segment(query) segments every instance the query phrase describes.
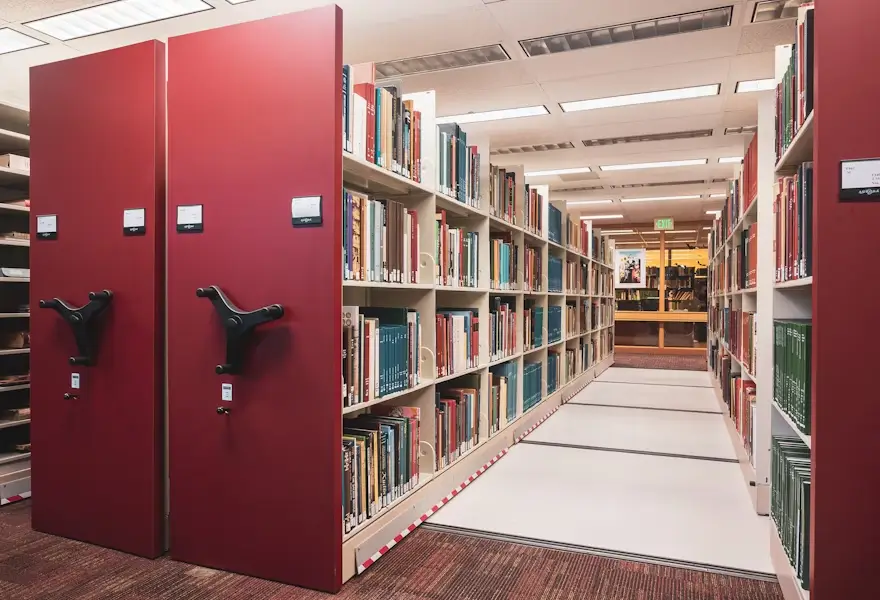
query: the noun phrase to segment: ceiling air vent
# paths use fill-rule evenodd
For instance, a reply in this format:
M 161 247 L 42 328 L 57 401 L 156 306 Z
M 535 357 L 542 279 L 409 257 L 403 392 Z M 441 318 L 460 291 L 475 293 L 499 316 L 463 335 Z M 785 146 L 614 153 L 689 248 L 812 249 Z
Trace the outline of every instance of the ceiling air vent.
M 500 43 L 476 48 L 383 62 L 375 64 L 375 69 L 378 77 L 386 79 L 418 74 L 469 67 L 511 60 L 509 56 Z
M 605 189 L 604 186 L 598 186 L 571 187 L 563 188 L 558 188 L 554 187 L 553 190 L 555 192 L 576 192 L 595 191 Z
M 544 37 L 520 40 L 520 44 L 526 55 L 531 57 L 559 53 L 612 44 L 648 39 L 725 27 L 730 27 L 733 9 L 732 5 L 696 12 L 669 16 L 648 20 L 552 35 Z
M 592 147 L 636 143 L 690 139 L 709 137 L 713 135 L 713 129 L 705 129 L 701 130 L 696 130 L 673 132 L 657 134 L 616 137 L 586 140 L 582 140 L 585 147 Z
M 608 186 L 612 189 L 627 189 L 642 188 L 659 187 L 672 186 L 695 185 L 704 185 L 704 180 L 690 180 L 688 181 L 660 182 L 654 183 L 642 183 L 628 184 L 613 186 Z
M 494 149 L 489 153 L 492 155 L 522 154 L 574 148 L 573 142 L 563 142 L 561 143 L 541 144 L 526 146 L 514 146 Z
M 751 22 L 756 23 L 785 19 L 796 18 L 798 15 L 798 10 L 799 6 L 808 0 L 761 0 L 756 3 Z
M 751 125 L 753 126 L 731 127 L 725 128 L 724 135 L 728 135 L 749 134 L 755 133 L 757 129 L 757 125 Z

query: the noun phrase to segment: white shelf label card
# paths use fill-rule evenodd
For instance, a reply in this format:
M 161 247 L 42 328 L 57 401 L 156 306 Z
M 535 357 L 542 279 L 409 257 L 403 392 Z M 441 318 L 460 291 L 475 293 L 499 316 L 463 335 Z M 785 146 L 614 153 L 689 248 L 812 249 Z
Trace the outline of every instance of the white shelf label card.
M 176 227 L 178 233 L 201 233 L 203 230 L 203 205 L 181 205 L 177 207 L 177 216 Z
M 41 239 L 53 240 L 57 239 L 57 215 L 39 215 L 36 217 L 37 237 Z
M 839 200 L 854 202 L 880 202 L 880 159 L 841 160 L 840 185 Z
M 221 399 L 224 401 L 231 402 L 233 398 L 232 391 L 232 383 L 221 383 Z
M 123 232 L 125 236 L 130 236 L 145 235 L 146 231 L 145 222 L 145 208 L 137 208 L 135 209 L 126 209 L 123 213 Z
M 322 196 L 294 197 L 291 202 L 292 223 L 293 227 L 309 227 L 322 225 Z
M 78 373 L 72 373 L 71 376 L 71 389 L 80 389 L 80 374 Z

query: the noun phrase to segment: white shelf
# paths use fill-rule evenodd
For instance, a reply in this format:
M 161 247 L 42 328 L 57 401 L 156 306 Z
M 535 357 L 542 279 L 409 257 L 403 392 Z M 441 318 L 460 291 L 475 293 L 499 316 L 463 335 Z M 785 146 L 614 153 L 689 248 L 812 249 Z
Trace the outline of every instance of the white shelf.
M 343 406 L 343 415 L 355 412 L 398 398 L 402 397 L 434 385 L 435 380 L 431 379 L 427 379 L 421 381 L 418 385 L 393 393 L 382 396 L 368 402 L 363 402 L 350 406 Z
M 419 283 L 415 284 L 411 283 L 397 283 L 353 280 L 343 280 L 343 288 L 360 288 L 383 289 L 425 290 L 430 290 L 436 287 L 432 284 Z
M 0 167 L 0 186 L 10 186 L 22 188 L 22 189 L 27 187 L 29 182 L 29 172 L 5 167 Z
M 26 389 L 30 389 L 30 383 L 22 383 L 24 384 L 14 385 L 0 386 L 0 393 L 15 391 Z
M 29 318 L 31 313 L 0 313 L 0 319 L 6 319 L 25 318 Z
M 0 203 L 0 211 L 12 212 L 29 213 L 30 211 L 30 207 L 13 204 L 5 203 Z
M 30 247 L 30 240 L 19 239 L 11 238 L 0 238 L 0 245 L 11 246 Z
M 434 190 L 423 183 L 419 183 L 361 159 L 347 152 L 343 152 L 343 180 L 346 185 L 359 188 L 368 193 L 398 195 L 423 194 L 421 195 L 434 194 Z
M 795 172 L 800 164 L 811 161 L 813 157 L 813 117 L 815 113 L 811 112 L 776 165 L 775 169 L 778 174 L 786 174 Z
M 13 349 L 8 349 L 0 350 L 0 356 L 8 355 L 29 354 L 31 349 L 29 348 Z
M 9 277 L 4 277 L 0 276 L 0 284 L 5 283 L 29 283 L 31 279 L 27 278 Z
M 32 419 L 28 418 L 26 419 L 4 420 L 0 420 L 0 429 L 15 427 L 31 423 L 30 422 Z
M 541 346 L 540 346 L 527 350 L 525 350 L 522 354 L 524 357 L 536 352 L 549 347 L 546 344 Z
M 775 289 L 782 289 L 801 288 L 809 286 L 812 286 L 813 280 L 812 276 L 804 278 L 791 280 L 783 282 L 779 282 L 774 285 Z
M 795 435 L 801 439 L 810 449 L 811 447 L 811 436 L 803 433 L 791 418 L 778 404 L 775 400 L 771 400 L 772 405 L 775 410 L 782 418 Z
M 0 453 L 0 465 L 14 463 L 27 460 L 31 457 L 30 451 L 25 453 Z
M 500 358 L 489 362 L 486 366 L 491 367 L 511 361 L 517 359 L 522 356 L 522 352 L 518 352 L 511 355 Z
M 438 384 L 467 375 L 478 372 L 482 369 L 486 368 L 486 365 L 479 365 L 479 366 L 466 369 L 462 371 L 434 379 L 433 383 Z

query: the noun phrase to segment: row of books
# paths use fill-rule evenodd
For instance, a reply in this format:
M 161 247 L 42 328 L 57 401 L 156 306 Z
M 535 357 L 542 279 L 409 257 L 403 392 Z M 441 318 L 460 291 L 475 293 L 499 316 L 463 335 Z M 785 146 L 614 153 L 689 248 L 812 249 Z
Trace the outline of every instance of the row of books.
M 548 291 L 559 293 L 563 292 L 563 261 L 561 257 L 549 256 L 547 269 L 548 275 Z
M 565 348 L 566 373 L 567 381 L 572 381 L 578 375 L 577 364 L 577 349 L 573 348 Z
M 490 360 L 495 361 L 517 353 L 517 320 L 515 306 L 515 300 L 504 301 L 499 297 L 494 297 L 490 306 L 489 321 L 489 346 Z
M 343 189 L 343 276 L 345 280 L 405 283 L 419 283 L 419 226 L 416 212 L 393 200 L 371 199 L 366 195 Z
M 811 501 L 811 451 L 798 437 L 771 436 L 771 498 L 770 513 L 785 551 L 802 588 L 808 590 L 810 577 Z
M 593 300 L 591 307 L 591 329 L 597 329 L 601 327 L 609 326 L 613 324 L 614 316 L 614 307 L 611 301 L 607 300 Z
M 438 309 L 436 316 L 436 349 L 437 377 L 444 377 L 465 371 L 479 366 L 479 319 L 477 311 L 469 309 Z
M 812 323 L 807 320 L 774 320 L 774 384 L 773 397 L 778 406 L 787 414 L 802 433 L 809 435 L 811 431 L 812 353 Z
M 566 261 L 566 293 L 573 294 L 587 294 L 587 290 L 590 272 L 588 263 L 581 259 L 576 259 Z
M 742 193 L 743 193 L 742 208 L 743 212 L 746 212 L 750 205 L 757 199 L 758 189 L 758 137 L 756 132 L 752 137 L 744 156 L 742 172 L 740 176 Z
M 588 255 L 589 251 L 590 230 L 587 222 L 578 219 L 573 221 L 571 216 L 567 216 L 566 223 L 566 241 L 568 248 L 584 255 Z
M 548 396 L 557 390 L 562 380 L 562 362 L 560 353 L 555 351 L 549 351 L 547 358 L 547 394 Z
M 598 266 L 591 262 L 590 273 L 590 277 L 591 295 L 611 296 L 614 292 L 614 287 L 613 272 L 606 269 L 600 270 Z
M 440 124 L 437 132 L 438 148 L 437 163 L 438 173 L 438 188 L 441 193 L 469 206 L 480 209 L 481 196 L 480 183 L 480 157 L 476 146 L 467 146 L 467 135 L 456 123 Z
M 436 427 L 434 440 L 437 460 L 435 466 L 437 470 L 447 467 L 480 442 L 479 421 L 481 413 L 480 408 L 480 391 L 478 387 L 449 388 L 436 391 L 435 412 Z
M 548 307 L 547 321 L 548 331 L 548 343 L 552 344 L 562 340 L 563 332 L 562 321 L 563 313 L 562 306 L 552 305 Z
M 721 316 L 718 329 L 716 329 L 732 354 L 742 363 L 752 376 L 756 376 L 755 369 L 756 365 L 755 356 L 755 351 L 757 324 L 756 313 L 733 309 L 726 307 L 719 309 L 713 307 L 712 312 L 718 311 Z
M 586 339 L 580 339 L 578 346 L 578 352 L 582 371 L 590 367 L 592 354 L 591 351 L 591 342 Z
M 416 407 L 380 406 L 372 407 L 372 413 L 344 419 L 342 443 L 342 465 L 343 491 L 342 504 L 344 532 L 348 533 L 367 520 L 375 517 L 396 500 L 419 486 L 419 469 L 418 454 L 420 439 L 420 409 Z
M 713 221 L 709 239 L 709 247 L 710 255 L 714 256 L 725 242 L 742 215 L 742 183 L 739 178 L 728 181 L 728 190 L 727 197 L 718 217 Z
M 785 72 L 777 82 L 776 93 L 776 146 L 777 156 L 781 158 L 813 110 L 814 94 L 814 4 L 808 3 L 799 7 L 795 45 L 781 47 L 781 51 L 788 52 L 787 65 Z
M 413 101 L 404 99 L 400 89 L 393 85 L 378 87 L 372 82 L 372 75 L 366 76 L 355 67 L 343 65 L 342 83 L 343 107 L 343 149 L 357 157 L 417 182 L 421 182 L 421 112 L 415 109 Z
M 800 165 L 796 174 L 792 176 L 780 178 L 777 183 L 775 204 L 776 226 L 776 281 L 780 282 L 812 276 L 813 226 L 813 162 L 807 162 Z
M 519 364 L 515 360 L 490 367 L 489 372 L 489 388 L 490 392 L 489 421 L 490 435 L 494 434 L 517 417 L 517 397 Z
M 525 305 L 524 322 L 524 351 L 543 346 L 544 308 L 541 306 L 537 306 L 535 301 L 531 300 L 527 300 Z
M 455 287 L 478 287 L 479 253 L 479 233 L 448 225 L 446 211 L 441 210 L 436 213 L 435 224 L 435 260 L 436 284 Z
M 753 456 L 754 427 L 756 404 L 756 382 L 743 378 L 738 375 L 732 374 L 729 380 L 730 394 L 729 415 L 734 424 L 749 457 Z
M 566 337 L 577 335 L 579 333 L 578 328 L 578 302 L 568 302 L 565 307 Z
M 490 240 L 490 288 L 498 290 L 513 290 L 518 289 L 518 246 L 514 244 L 509 233 L 492 232 Z
M 421 340 L 421 327 L 419 313 L 413 309 L 399 308 L 344 306 L 342 318 L 343 332 L 343 406 L 353 406 L 413 387 L 421 382 L 419 351 Z
M 542 385 L 543 363 L 539 362 L 524 362 L 523 369 L 523 412 L 525 413 L 542 401 Z
M 579 318 L 578 323 L 579 325 L 577 333 L 583 334 L 589 332 L 591 323 L 590 322 L 589 312 L 590 305 L 585 302 L 580 303 L 578 308 L 579 312 Z
M 538 292 L 542 291 L 543 281 L 543 266 L 541 258 L 541 249 L 526 246 L 524 254 L 524 290 L 528 292 Z
M 516 225 L 518 220 L 515 192 L 516 186 L 516 177 L 515 173 L 490 164 L 489 193 L 489 208 L 490 214 Z
M 562 212 L 552 204 L 548 206 L 548 221 L 547 225 L 548 240 L 557 244 L 562 244 Z
M 736 280 L 737 287 L 734 289 L 754 289 L 757 285 L 758 225 L 755 223 L 743 229 L 741 242 L 739 249 L 741 256 L 741 260 L 739 261 L 742 266 Z
M 523 226 L 526 230 L 542 237 L 544 230 L 544 219 L 543 208 L 544 198 L 539 194 L 537 190 L 526 184 L 525 191 L 524 220 Z
M 591 360 L 590 364 L 597 364 L 611 353 L 614 348 L 614 328 L 610 327 L 593 334 L 593 339 L 591 343 Z

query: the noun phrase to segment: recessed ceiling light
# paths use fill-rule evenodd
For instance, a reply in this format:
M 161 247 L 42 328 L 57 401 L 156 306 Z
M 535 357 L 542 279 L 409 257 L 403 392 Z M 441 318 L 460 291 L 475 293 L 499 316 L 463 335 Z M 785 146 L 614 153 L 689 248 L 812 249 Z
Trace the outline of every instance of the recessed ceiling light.
M 757 130 L 757 125 L 750 125 L 752 126 L 729 127 L 725 128 L 724 135 L 731 135 L 744 134 L 755 133 Z
M 718 95 L 720 91 L 720 84 L 707 85 L 626 95 L 566 102 L 561 102 L 560 106 L 564 112 L 575 112 L 605 108 L 638 105 L 677 100 L 697 98 Z
M 720 216 L 721 211 L 719 210 L 709 210 L 705 212 L 707 213 L 705 214 L 715 216 L 716 218 Z
M 628 230 L 617 230 L 601 231 L 602 235 L 617 235 L 630 234 L 634 233 L 634 230 L 630 229 L 626 229 Z
M 590 167 L 580 167 L 578 168 L 569 168 L 552 170 L 528 172 L 524 173 L 526 177 L 541 177 L 557 175 L 561 175 L 583 173 L 590 173 L 591 171 Z
M 0 55 L 43 45 L 47 43 L 37 39 L 26 35 L 10 28 L 0 28 Z
M 203 0 L 119 0 L 81 9 L 26 23 L 24 25 L 60 40 L 65 41 L 163 20 L 213 9 L 214 7 Z
M 610 199 L 604 199 L 602 200 L 593 200 L 575 201 L 571 201 L 565 202 L 569 206 L 591 205 L 598 204 L 609 204 L 614 202 Z
M 375 65 L 375 70 L 379 79 L 395 78 L 420 74 L 482 65 L 499 62 L 509 61 L 510 57 L 500 44 L 493 44 L 485 46 L 435 54 L 412 57 L 377 63 Z
M 611 165 L 600 166 L 601 171 L 615 171 L 673 167 L 677 167 L 701 165 L 706 165 L 709 159 L 692 159 L 690 160 L 666 161 L 661 162 L 643 163 L 633 164 Z
M 718 159 L 718 163 L 723 164 L 736 163 L 738 164 L 743 162 L 743 157 L 722 157 Z
M 591 216 L 581 216 L 580 219 L 583 220 L 591 220 L 614 219 L 622 219 L 624 215 L 595 215 Z
M 756 4 L 752 17 L 751 23 L 756 23 L 782 19 L 796 18 L 798 14 L 798 6 L 808 0 L 759 0 Z
M 482 122 L 536 116 L 540 116 L 549 114 L 548 109 L 543 105 L 536 106 L 508 109 L 503 109 L 491 111 L 470 113 L 441 117 L 435 120 L 436 124 L 458 123 L 459 125 L 469 123 Z
M 712 194 L 708 197 L 711 199 L 725 199 L 729 196 L 728 195 L 724 193 L 714 193 L 716 194 Z
M 624 198 L 620 201 L 624 203 L 641 202 L 661 201 L 674 200 L 679 200 L 700 199 L 701 195 L 682 195 L 680 196 L 654 197 L 640 198 Z
M 743 81 L 737 83 L 735 91 L 737 93 L 746 93 L 771 90 L 776 88 L 776 84 L 774 79 L 770 78 L 771 79 L 766 79 Z

